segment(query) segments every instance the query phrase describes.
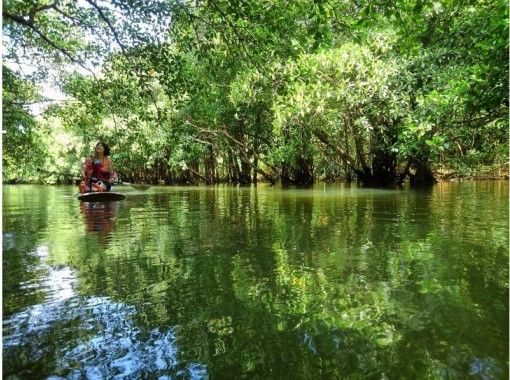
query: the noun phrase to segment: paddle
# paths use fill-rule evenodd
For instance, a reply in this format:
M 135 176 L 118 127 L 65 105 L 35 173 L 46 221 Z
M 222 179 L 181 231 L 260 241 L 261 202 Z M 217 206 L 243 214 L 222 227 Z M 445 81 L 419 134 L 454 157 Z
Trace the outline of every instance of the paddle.
M 151 187 L 151 185 L 143 183 L 137 184 L 130 183 L 128 182 L 124 182 L 123 180 L 122 184 L 126 185 L 131 186 L 136 189 L 139 190 L 146 190 Z

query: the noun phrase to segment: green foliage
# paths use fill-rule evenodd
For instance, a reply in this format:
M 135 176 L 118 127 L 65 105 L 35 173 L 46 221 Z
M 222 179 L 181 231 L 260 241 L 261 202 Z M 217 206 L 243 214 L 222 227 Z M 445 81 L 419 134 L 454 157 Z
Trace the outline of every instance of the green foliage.
M 452 1 L 343 2 L 338 0 L 279 2 L 252 1 L 248 2 L 113 2 L 108 6 L 89 0 L 82 2 L 7 2 L 4 7 L 4 28 L 8 58 L 20 63 L 27 61 L 39 66 L 33 78 L 59 76 L 56 82 L 71 101 L 48 108 L 47 115 L 59 119 L 66 131 L 88 145 L 101 138 L 111 143 L 119 170 L 127 176 L 171 182 L 181 177 L 183 167 L 193 166 L 197 176 L 213 175 L 213 182 L 225 177 L 235 182 L 255 174 L 307 183 L 321 176 L 336 178 L 353 176 L 370 185 L 392 185 L 417 171 L 448 171 L 462 175 L 481 167 L 499 167 L 505 162 L 508 133 L 508 11 L 505 3 L 499 0 L 466 2 Z M 30 141 L 11 126 L 20 121 L 37 129 L 27 112 L 11 107 L 5 115 L 12 144 Z M 6 74 L 3 87 L 10 86 L 8 97 L 23 99 L 28 93 Z M 21 158 L 12 156 L 3 161 L 11 168 Z M 20 177 L 43 178 L 27 169 Z M 55 63 L 59 71 L 49 76 L 47 66 Z
M 30 82 L 21 78 L 8 68 L 3 66 L 3 73 L 2 94 L 3 98 L 2 107 L 2 117 L 3 149 L 2 161 L 4 181 L 17 180 L 29 181 L 37 177 L 43 168 L 44 156 L 47 148 L 37 127 L 37 122 L 29 112 L 27 108 L 31 103 L 36 102 L 39 98 L 36 87 Z

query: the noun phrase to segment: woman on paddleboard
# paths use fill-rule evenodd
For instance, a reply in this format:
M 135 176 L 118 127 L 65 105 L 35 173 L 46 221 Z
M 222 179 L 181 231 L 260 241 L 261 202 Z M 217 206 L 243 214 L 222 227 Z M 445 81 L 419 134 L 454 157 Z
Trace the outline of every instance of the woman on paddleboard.
M 80 190 L 80 193 L 110 191 L 112 182 L 114 182 L 116 178 L 116 174 L 112 162 L 109 157 L 110 149 L 108 145 L 103 142 L 98 142 L 95 148 L 94 156 L 86 159 L 82 166 L 82 180 L 79 186 Z

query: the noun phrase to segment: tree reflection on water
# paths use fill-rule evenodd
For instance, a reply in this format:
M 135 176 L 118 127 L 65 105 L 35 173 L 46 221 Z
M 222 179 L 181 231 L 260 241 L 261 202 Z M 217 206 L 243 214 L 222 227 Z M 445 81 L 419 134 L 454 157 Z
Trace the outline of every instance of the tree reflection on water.
M 49 295 L 44 303 L 30 306 L 4 320 L 3 329 L 3 348 L 4 362 L 16 363 L 15 367 L 9 364 L 9 369 L 18 376 L 30 375 L 36 366 L 41 376 L 61 376 L 71 379 L 85 378 L 92 379 L 108 378 L 114 376 L 120 378 L 138 378 L 149 375 L 161 378 L 168 376 L 181 376 L 193 379 L 207 379 L 207 367 L 199 363 L 180 364 L 178 358 L 178 348 L 175 342 L 175 328 L 169 327 L 164 332 L 157 328 L 150 330 L 143 330 L 135 324 L 132 318 L 136 311 L 135 307 L 115 301 L 108 297 L 82 297 L 75 293 L 76 279 L 74 271 L 68 267 L 54 268 L 47 266 L 48 276 L 41 281 L 47 285 Z
M 475 183 L 459 185 L 443 184 L 427 191 L 402 191 L 331 187 L 308 190 L 249 188 L 160 188 L 148 197 L 131 197 L 122 203 L 91 206 L 57 196 L 51 189 L 33 191 L 39 198 L 16 188 L 11 190 L 4 226 L 4 377 L 12 375 L 28 378 L 51 376 L 103 378 L 120 377 L 143 378 L 161 377 L 264 378 L 503 378 L 508 369 L 508 184 Z

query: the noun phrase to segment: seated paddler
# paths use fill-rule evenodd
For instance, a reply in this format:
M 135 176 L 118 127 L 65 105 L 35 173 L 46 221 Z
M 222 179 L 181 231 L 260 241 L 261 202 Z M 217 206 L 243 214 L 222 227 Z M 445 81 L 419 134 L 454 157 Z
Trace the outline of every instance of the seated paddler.
M 110 150 L 109 146 L 103 142 L 96 143 L 94 154 L 83 162 L 81 174 L 82 174 L 82 180 L 79 186 L 80 190 L 80 193 L 93 192 L 99 192 L 110 191 L 112 184 L 116 179 L 116 175 L 113 164 L 110 158 L 109 159 Z

